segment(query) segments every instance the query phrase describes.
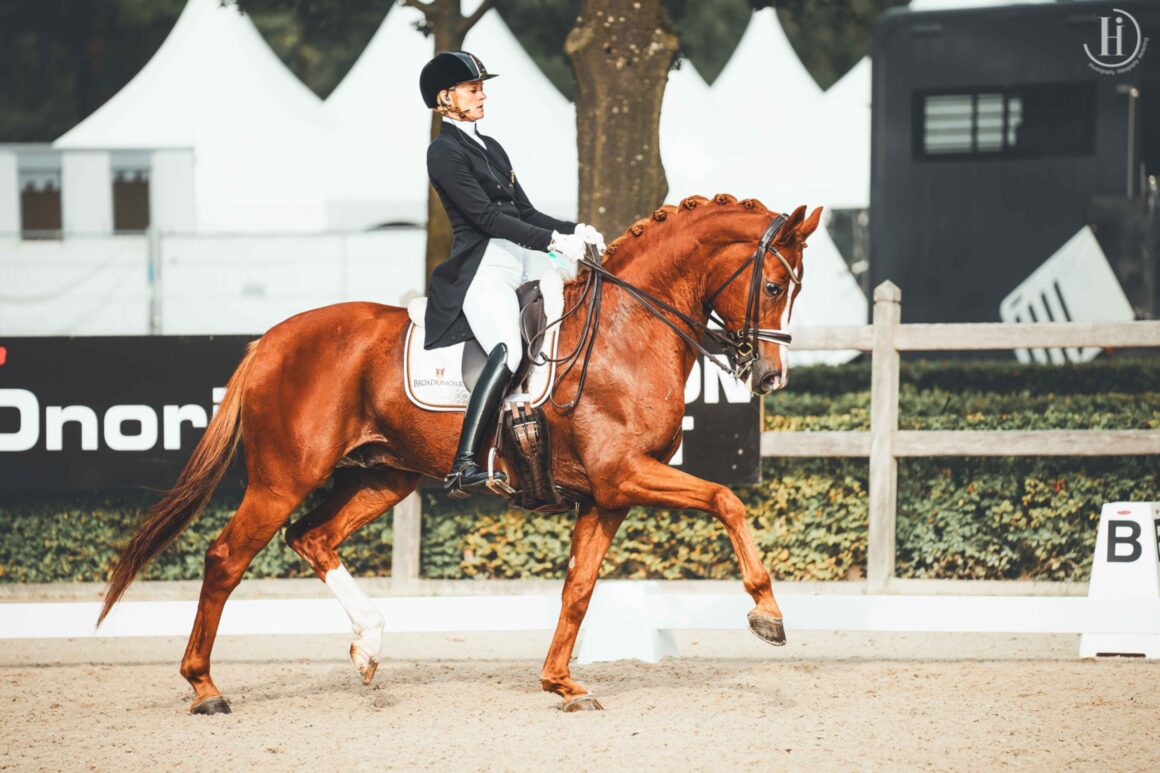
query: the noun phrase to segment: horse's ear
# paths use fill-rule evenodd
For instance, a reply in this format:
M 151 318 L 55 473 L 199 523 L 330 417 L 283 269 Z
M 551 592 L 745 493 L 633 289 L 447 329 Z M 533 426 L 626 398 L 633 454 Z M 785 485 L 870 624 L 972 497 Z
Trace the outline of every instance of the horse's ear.
M 792 233 L 799 225 L 803 221 L 807 207 L 804 204 L 795 209 L 788 219 L 783 228 L 783 233 L 788 234 Z
M 817 207 L 808 218 L 804 220 L 798 228 L 798 233 L 803 241 L 809 237 L 817 228 L 819 224 L 822 211 L 822 207 Z M 806 208 L 802 207 L 803 211 Z

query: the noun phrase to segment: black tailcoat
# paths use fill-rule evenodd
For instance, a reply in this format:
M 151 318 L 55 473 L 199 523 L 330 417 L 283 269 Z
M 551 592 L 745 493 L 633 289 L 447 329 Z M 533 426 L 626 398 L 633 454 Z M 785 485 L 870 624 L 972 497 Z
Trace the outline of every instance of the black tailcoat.
M 553 230 L 571 234 L 577 224 L 556 219 L 537 211 L 528 199 L 513 171 L 511 162 L 501 145 L 493 138 L 479 135 L 486 144 L 486 150 L 450 122 L 444 121 L 440 132 L 427 149 L 427 167 L 430 179 L 449 217 L 453 232 L 451 256 L 435 268 L 430 279 L 425 319 L 425 349 L 433 349 L 452 345 L 474 337 L 462 312 L 463 299 L 480 263 L 489 239 L 502 238 L 536 251 L 547 251 Z

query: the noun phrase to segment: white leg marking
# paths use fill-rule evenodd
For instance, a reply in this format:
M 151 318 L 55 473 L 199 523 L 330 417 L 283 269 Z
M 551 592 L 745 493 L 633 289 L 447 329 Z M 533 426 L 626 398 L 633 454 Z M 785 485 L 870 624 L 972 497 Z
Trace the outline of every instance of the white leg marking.
M 354 579 L 341 563 L 337 568 L 328 571 L 325 578 L 325 583 L 332 591 L 352 621 L 352 629 L 356 636 L 352 646 L 351 657 L 366 682 L 372 677 L 379 657 L 385 620 L 380 612 L 370 599 L 357 585 Z

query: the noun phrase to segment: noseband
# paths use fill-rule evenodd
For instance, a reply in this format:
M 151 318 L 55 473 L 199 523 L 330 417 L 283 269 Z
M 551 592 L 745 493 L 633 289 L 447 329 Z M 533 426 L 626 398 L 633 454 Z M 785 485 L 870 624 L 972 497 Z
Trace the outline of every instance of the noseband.
M 561 409 L 573 408 L 579 401 L 586 377 L 588 362 L 598 329 L 602 280 L 606 280 L 619 286 L 677 334 L 687 344 L 722 370 L 740 380 L 747 378 L 758 357 L 758 343 L 763 341 L 789 346 L 793 337 L 784 331 L 756 327 L 760 318 L 763 269 L 765 256 L 771 253 L 782 263 L 791 284 L 801 285 L 801 278 L 788 261 L 772 244 L 787 221 L 785 214 L 778 214 L 765 230 L 753 254 L 704 301 L 709 321 L 719 327 L 710 327 L 608 271 L 601 264 L 600 257 L 592 245 L 588 246 L 591 257 L 581 258 L 579 262 L 590 268 L 589 281 L 580 300 L 557 321 L 548 324 L 549 329 L 577 311 L 587 297 L 588 314 L 579 340 L 574 351 L 552 362 L 568 364 L 558 375 L 552 389 L 552 403 Z M 751 265 L 752 270 L 746 310 L 741 329 L 732 332 L 711 306 L 715 299 Z M 581 350 L 585 350 L 576 394 L 570 402 L 561 405 L 555 402 L 554 390 L 579 359 Z M 727 362 L 721 360 L 720 355 L 705 348 L 700 341 L 705 339 L 711 340 L 724 352 Z M 668 318 L 666 314 L 675 316 L 699 334 L 700 338 L 695 338 Z M 541 352 L 538 358 L 541 364 L 551 359 Z M 538 335 L 546 335 L 546 329 Z

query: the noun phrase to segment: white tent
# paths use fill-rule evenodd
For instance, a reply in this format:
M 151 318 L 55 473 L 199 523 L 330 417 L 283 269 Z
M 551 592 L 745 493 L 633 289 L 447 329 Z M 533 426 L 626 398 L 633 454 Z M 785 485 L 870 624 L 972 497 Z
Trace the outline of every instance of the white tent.
M 541 71 L 496 12 L 486 13 L 467 35 L 464 48 L 481 57 L 491 71 L 502 75 L 487 82 L 488 103 L 486 117 L 478 123 L 480 132 L 500 140 L 512 161 L 514 169 L 530 199 L 539 210 L 558 218 L 571 219 L 576 217 L 578 206 L 578 169 L 575 109 Z
M 731 159 L 715 171 L 725 189 L 739 196 L 757 198 L 774 210 L 790 210 L 803 203 L 841 209 L 860 209 L 869 207 L 871 66 L 868 57 L 863 59 L 805 110 L 785 110 L 778 121 L 755 126 L 756 139 L 733 141 Z M 734 123 L 745 123 L 745 114 L 730 112 Z
M 756 13 L 740 45 L 713 88 L 709 88 L 687 61 L 670 75 L 661 117 L 662 155 L 670 185 L 669 203 L 691 193 L 727 192 L 742 198 L 756 198 L 775 211 L 789 212 L 801 204 L 831 208 L 863 208 L 868 206 L 870 158 L 870 63 L 866 58 L 822 95 L 788 43 L 772 9 Z M 859 325 L 867 322 L 868 300 L 823 226 L 809 238 L 803 291 L 795 307 L 790 329 L 824 325 Z M 792 352 L 791 361 L 798 364 L 840 364 L 858 355 L 853 351 Z M 756 98 L 754 72 L 770 72 L 775 91 Z
M 480 57 L 500 77 L 487 81 L 486 116 L 478 124 L 481 133 L 497 138 L 507 150 L 518 176 L 533 203 L 544 212 L 562 218 L 574 218 L 577 208 L 577 170 L 574 109 L 538 68 L 496 12 L 490 10 L 469 32 L 463 46 Z M 414 29 L 414 23 L 424 18 L 420 10 L 394 5 L 382 24 L 354 66 L 327 101 L 327 110 L 390 154 L 399 171 L 394 192 L 425 220 L 427 195 L 426 152 L 431 114 L 422 104 L 417 83 L 420 70 L 433 54 L 432 42 Z
M 731 193 L 745 199 L 753 194 L 735 189 L 734 181 L 723 174 L 724 170 L 759 150 L 747 125 L 734 111 L 721 108 L 715 95 L 691 62 L 686 59 L 681 61 L 679 68 L 669 72 L 660 119 L 660 150 L 669 186 L 666 201 L 673 204 L 690 195 L 712 196 L 717 193 Z
M 418 75 L 422 67 L 433 56 L 432 39 L 424 36 L 414 26 L 425 19 L 420 10 L 396 4 L 391 6 L 384 20 L 356 62 L 325 102 L 325 109 L 389 156 L 396 170 L 395 177 L 383 183 L 405 214 L 404 220 L 421 223 L 427 220 L 427 180 L 425 151 L 430 139 L 431 113 L 423 107 L 418 86 Z
M 867 57 L 823 94 L 804 67 L 786 37 L 772 8 L 755 13 L 736 51 L 709 92 L 715 101 L 712 111 L 729 116 L 729 123 L 737 127 L 731 140 L 727 134 L 705 140 L 721 146 L 722 161 L 714 171 L 720 187 L 739 196 L 757 198 L 773 209 L 790 210 L 802 203 L 837 208 L 867 208 L 869 201 L 870 139 L 870 65 Z
M 137 76 L 101 108 L 56 141 L 60 148 L 191 148 L 194 155 L 194 191 L 198 232 L 308 231 L 365 227 L 397 218 L 386 196 L 394 173 L 388 159 L 325 111 L 320 100 L 290 73 L 267 46 L 248 18 L 217 0 L 190 0 L 160 49 Z
M 865 294 L 847 267 L 846 263 L 824 226 L 820 226 L 808 239 L 803 261 L 803 288 L 794 305 L 790 330 L 819 326 L 865 325 L 868 321 L 868 302 Z M 849 361 L 858 355 L 857 351 L 790 351 L 791 364 L 840 364 Z
M 799 109 L 806 107 L 821 95 L 821 89 L 806 69 L 785 34 L 773 7 L 755 12 L 737 47 L 712 87 L 719 101 L 756 123 L 766 126 L 772 133 L 784 118 L 784 105 L 792 105 Z

